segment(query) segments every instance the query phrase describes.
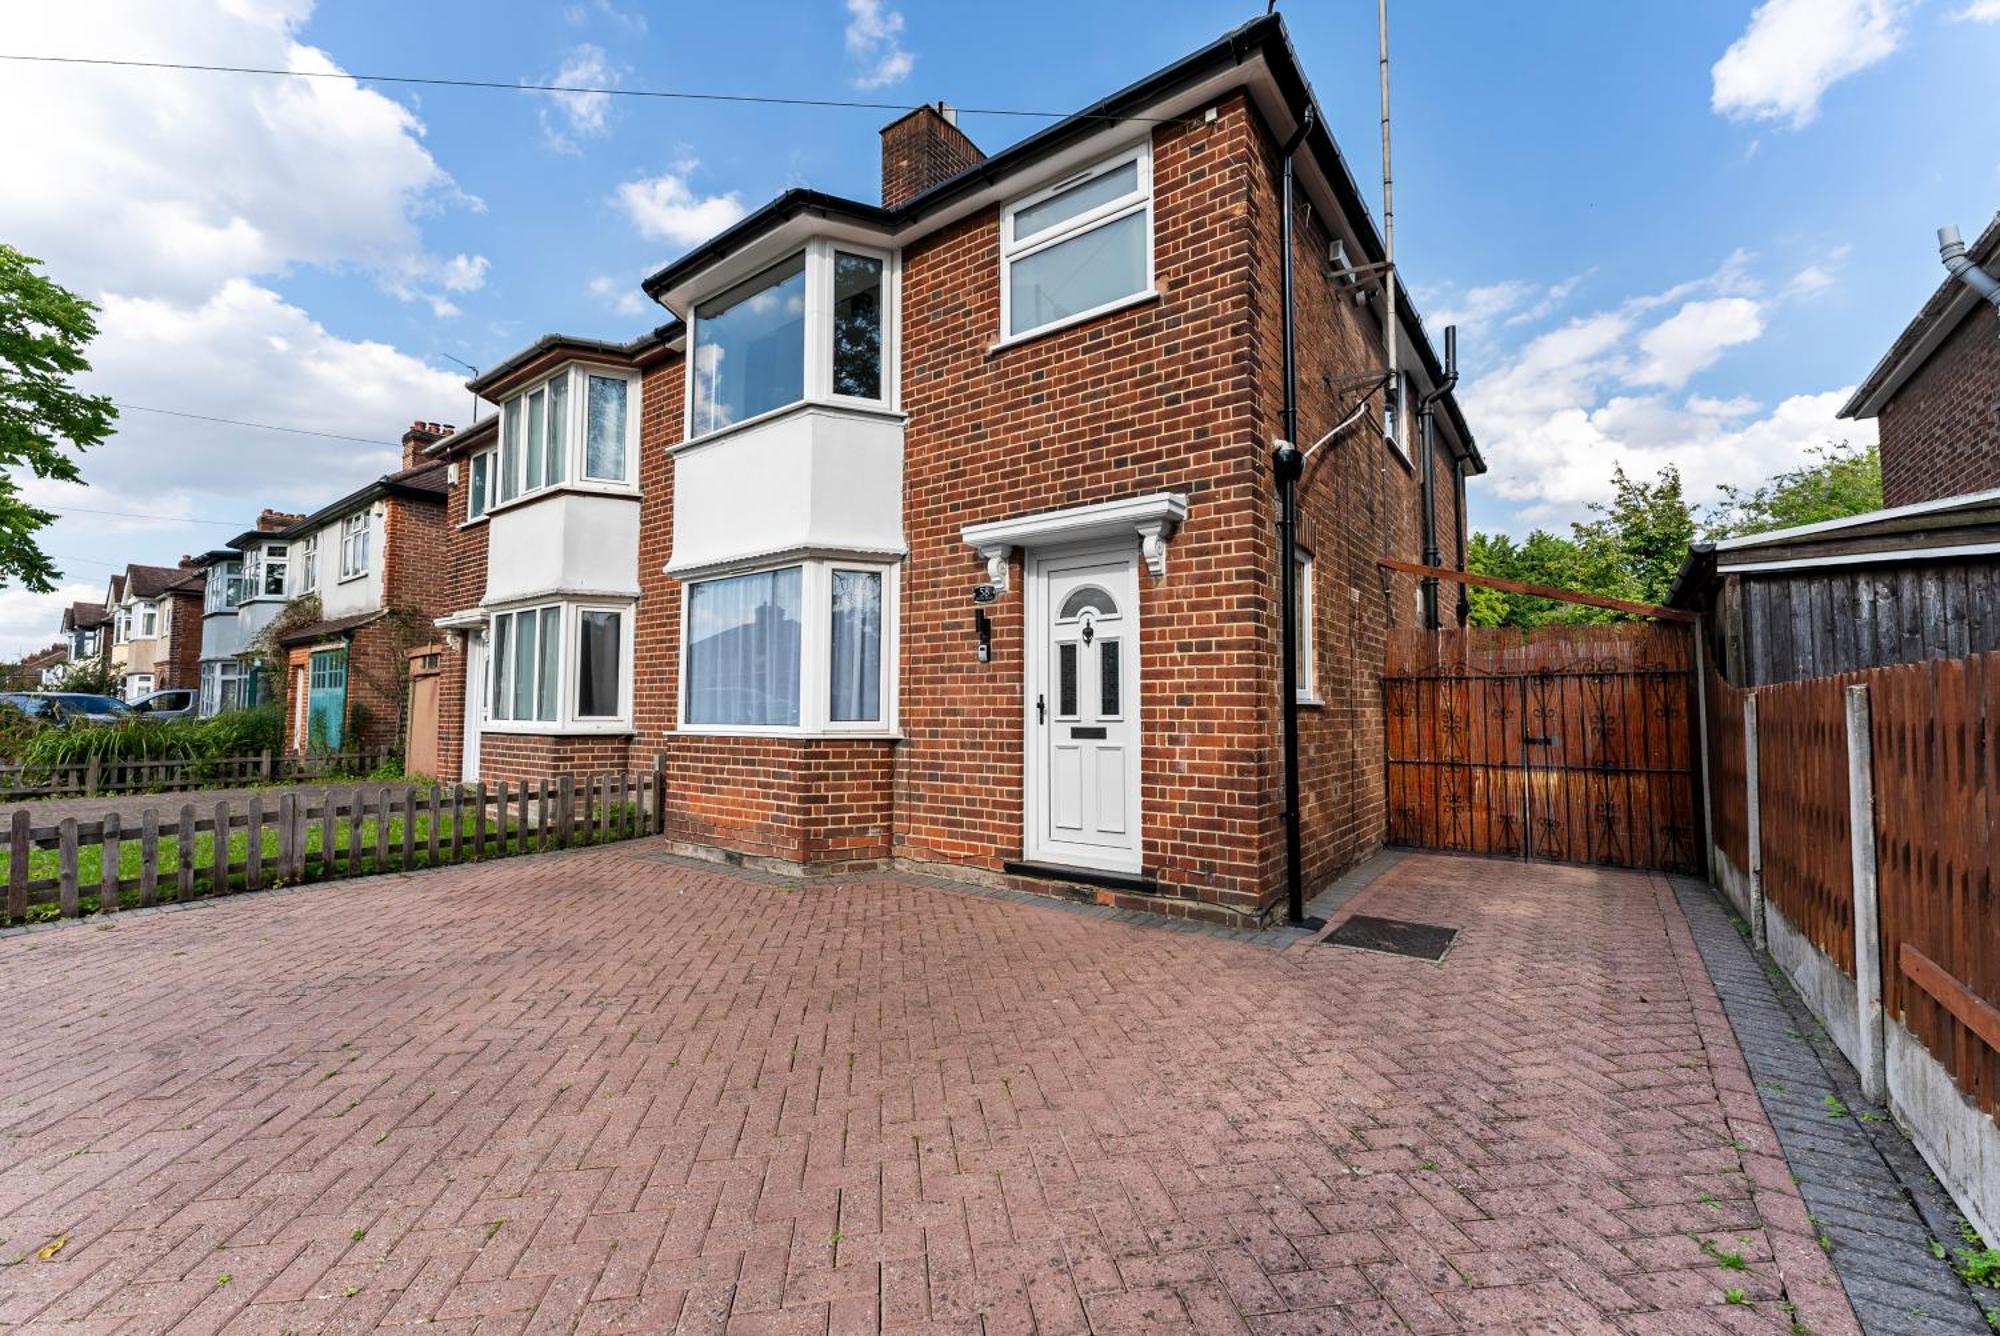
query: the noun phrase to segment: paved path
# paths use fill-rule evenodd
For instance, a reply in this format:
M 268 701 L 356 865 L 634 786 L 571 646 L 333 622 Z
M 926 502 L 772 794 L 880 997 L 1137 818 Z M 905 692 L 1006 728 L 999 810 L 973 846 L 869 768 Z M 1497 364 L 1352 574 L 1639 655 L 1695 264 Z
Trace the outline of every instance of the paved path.
M 1670 890 L 1647 876 L 1418 855 L 1384 870 L 1347 909 L 1448 924 L 1462 935 L 1441 965 L 1280 938 L 1276 947 L 890 879 L 801 886 L 668 863 L 630 845 L 249 897 L 0 939 L 0 1264 L 0 1323 L 29 1331 L 349 1331 L 418 1324 L 449 1331 L 1372 1331 L 1771 1332 L 1856 1330 Z
M 1955 1208 L 1914 1147 L 1880 1108 L 1863 1098 L 1856 1074 L 1794 990 L 1774 979 L 1733 921 L 1733 912 L 1705 882 L 1673 878 L 1675 891 L 1743 1049 L 1761 1102 L 1776 1131 L 1811 1215 L 1865 1331 L 1886 1336 L 1914 1336 L 1988 1330 L 1985 1314 L 1948 1263 L 1934 1256 L 1933 1246 L 1963 1248 Z

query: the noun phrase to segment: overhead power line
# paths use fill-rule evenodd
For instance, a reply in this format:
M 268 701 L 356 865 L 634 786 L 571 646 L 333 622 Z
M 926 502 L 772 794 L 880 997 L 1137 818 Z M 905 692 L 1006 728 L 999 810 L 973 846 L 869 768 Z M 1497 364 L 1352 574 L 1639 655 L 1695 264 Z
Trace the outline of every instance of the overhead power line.
M 72 514 L 165 521 L 178 523 L 210 525 L 240 529 L 244 527 L 243 522 L 157 513 L 111 511 L 68 506 L 53 502 L 50 509 L 58 518 Z
M 398 443 L 309 429 L 260 422 L 248 421 L 114 401 L 119 409 L 151 413 L 201 421 L 331 439 L 398 449 Z
M 0 53 L 0 60 L 46 64 L 164 70 L 310 79 L 342 79 L 373 83 L 517 92 L 583 95 L 733 104 L 750 104 L 810 108 L 837 108 L 908 112 L 921 104 L 879 101 L 559 84 L 425 76 L 389 75 L 337 70 L 330 71 L 89 57 Z M 959 114 L 1040 119 L 1066 119 L 1078 113 L 1011 108 L 956 107 Z M 1104 114 L 1089 118 L 1117 122 L 1172 123 L 1181 118 Z

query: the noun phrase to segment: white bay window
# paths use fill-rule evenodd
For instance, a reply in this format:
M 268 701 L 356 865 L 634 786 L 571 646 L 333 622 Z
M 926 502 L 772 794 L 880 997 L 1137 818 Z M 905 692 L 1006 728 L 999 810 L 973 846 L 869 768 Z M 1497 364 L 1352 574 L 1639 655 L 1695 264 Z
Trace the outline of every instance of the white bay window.
M 806 401 L 892 408 L 894 404 L 893 292 L 897 274 L 889 254 L 830 240 L 814 240 L 801 251 L 693 307 L 692 374 L 688 377 L 686 437 L 691 440 Z
M 627 727 L 630 715 L 631 648 L 627 625 L 630 607 L 557 602 L 496 612 L 492 617 L 490 715 L 501 731 L 617 731 Z
M 470 463 L 468 518 L 477 518 L 496 507 L 545 490 L 568 486 L 575 478 L 588 487 L 628 487 L 634 484 L 632 464 L 637 452 L 637 376 L 612 368 L 573 365 L 503 401 L 499 449 L 474 456 Z
M 691 582 L 685 586 L 681 724 L 686 730 L 756 733 L 884 733 L 893 727 L 894 566 L 828 559 Z
M 1003 342 L 1081 321 L 1151 295 L 1154 283 L 1151 161 L 1150 144 L 1142 144 L 1020 200 L 1003 211 L 1001 226 L 1001 334 Z

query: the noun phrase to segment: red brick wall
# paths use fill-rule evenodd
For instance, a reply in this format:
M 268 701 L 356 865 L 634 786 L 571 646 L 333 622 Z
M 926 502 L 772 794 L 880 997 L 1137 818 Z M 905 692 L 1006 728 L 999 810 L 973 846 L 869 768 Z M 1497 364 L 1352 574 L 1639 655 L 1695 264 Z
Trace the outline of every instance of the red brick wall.
M 385 501 L 383 576 L 385 605 L 408 610 L 430 619 L 448 612 L 444 598 L 449 567 L 447 544 L 447 504 L 443 501 L 400 496 Z
M 169 654 L 156 662 L 156 690 L 174 688 L 198 689 L 200 652 L 202 634 L 203 596 L 198 593 L 171 593 L 165 599 L 166 606 L 162 611 L 169 630 Z
M 758 738 L 685 736 L 672 739 L 667 748 L 667 835 L 673 840 L 819 870 L 879 865 L 891 856 L 894 744 L 881 740 Z
M 633 774 L 631 738 L 624 736 L 501 733 L 488 731 L 482 734 L 480 758 L 481 777 L 490 780 L 515 780 L 553 778 L 569 773 L 580 778 L 590 775 Z
M 468 463 L 462 458 L 456 463 L 457 480 L 449 486 L 444 513 L 442 540 L 442 576 L 438 598 L 440 615 L 478 607 L 485 590 L 489 527 L 484 522 L 466 526 L 470 472 Z M 465 635 L 458 632 L 439 636 L 446 649 L 440 660 L 438 779 L 449 781 L 477 778 L 462 774 L 466 681 Z
M 2000 487 L 2000 315 L 1990 303 L 1980 302 L 1883 410 L 1878 417 L 1885 504 L 1895 506 Z
M 984 155 L 960 129 L 947 121 L 934 107 L 924 105 L 892 123 L 881 131 L 882 173 L 882 204 L 891 209 L 984 159 Z

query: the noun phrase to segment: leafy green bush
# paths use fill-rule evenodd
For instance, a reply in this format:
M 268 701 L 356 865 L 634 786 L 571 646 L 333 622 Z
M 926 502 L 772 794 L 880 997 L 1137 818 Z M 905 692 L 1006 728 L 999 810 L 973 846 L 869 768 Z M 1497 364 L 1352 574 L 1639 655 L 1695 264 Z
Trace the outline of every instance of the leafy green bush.
M 36 721 L 14 705 L 0 701 L 0 760 L 13 761 L 21 757 L 25 748 L 38 731 L 39 726 Z
M 255 756 L 265 749 L 278 750 L 282 736 L 282 721 L 275 707 L 260 707 L 199 721 L 135 719 L 111 725 L 40 729 L 28 740 L 21 753 L 24 765 L 41 770 L 85 765 L 94 758 L 101 764 L 131 761 L 183 760 L 197 762 L 228 757 Z M 194 777 L 201 778 L 202 770 L 197 764 Z
M 281 750 L 283 743 L 283 719 L 277 705 L 263 705 L 251 709 L 232 711 L 187 725 L 195 736 L 199 755 L 206 757 L 251 756 L 268 749 L 274 752 Z

